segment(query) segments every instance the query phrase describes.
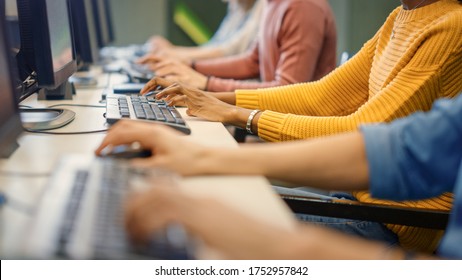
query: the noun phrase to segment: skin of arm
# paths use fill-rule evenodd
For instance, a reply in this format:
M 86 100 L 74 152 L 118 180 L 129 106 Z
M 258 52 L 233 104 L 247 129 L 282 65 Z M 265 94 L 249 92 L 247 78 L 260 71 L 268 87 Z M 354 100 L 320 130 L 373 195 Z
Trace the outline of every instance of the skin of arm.
M 299 224 L 291 229 L 285 229 L 273 226 L 257 220 L 234 208 L 216 200 L 200 197 L 194 197 L 170 186 L 157 186 L 146 191 L 132 195 L 126 205 L 125 217 L 126 227 L 130 235 L 135 242 L 141 245 L 149 241 L 149 237 L 156 231 L 164 228 L 173 223 L 180 224 L 184 227 L 191 238 L 199 240 L 222 254 L 224 258 L 233 259 L 403 259 L 405 255 L 404 251 L 396 247 L 391 248 L 381 243 L 368 241 L 336 232 L 332 230 L 308 224 Z M 240 230 L 245 228 L 245 234 Z M 421 259 L 425 256 L 417 256 Z
M 192 142 L 175 131 L 167 127 L 130 121 L 119 121 L 112 128 L 95 153 L 100 154 L 103 149 L 111 146 L 139 142 L 142 147 L 151 149 L 154 156 L 150 158 L 133 160 L 133 164 L 145 167 L 164 167 L 185 175 L 222 174 L 260 174 L 283 180 L 309 184 L 313 186 L 328 188 L 334 184 L 340 189 L 349 190 L 368 187 L 368 171 L 364 145 L 362 136 L 359 132 L 334 136 L 323 140 L 297 141 L 275 144 L 246 145 L 239 149 L 229 149 L 207 148 Z M 159 187 L 150 189 L 147 193 L 135 194 L 127 204 L 126 224 L 131 236 L 139 243 L 145 243 L 153 232 L 172 223 L 182 224 L 190 235 L 199 239 L 232 259 L 402 259 L 406 254 L 399 248 L 388 248 L 384 245 L 346 236 L 339 233 L 309 225 L 301 225 L 291 230 L 280 229 L 256 220 L 215 200 L 188 196 L 177 189 Z M 237 233 L 235 228 L 246 228 L 246 234 Z
M 192 101 L 187 104 L 190 114 L 196 116 L 210 120 L 217 120 L 243 128 L 246 126 L 247 120 L 252 110 L 251 108 L 217 106 L 209 106 L 208 102 L 217 103 L 212 97 L 229 104 L 236 105 L 236 92 L 221 92 L 215 93 L 199 91 L 193 87 L 189 87 L 181 83 L 176 83 L 175 87 L 161 92 L 157 97 L 164 98 L 171 101 L 171 105 L 185 105 L 185 100 L 194 98 L 194 102 Z M 342 88 L 357 92 L 362 92 L 358 98 L 352 98 L 344 94 L 337 94 L 336 99 L 340 100 L 342 105 L 353 108 L 364 102 L 367 97 L 367 90 L 367 83 L 368 71 L 361 71 L 369 67 L 368 55 L 368 47 L 364 47 L 361 52 L 344 65 L 321 80 L 328 93 L 333 94 L 343 92 Z M 175 83 L 155 76 L 141 91 L 142 94 L 155 89 L 159 85 L 166 88 Z M 335 73 L 340 71 L 357 73 L 354 75 L 361 78 L 349 83 L 335 83 L 331 82 L 338 79 Z M 297 91 L 305 91 L 305 87 L 308 93 L 301 96 L 312 96 L 309 92 L 319 82 L 293 85 L 288 87 L 298 87 Z M 312 100 L 301 99 L 298 104 L 319 104 L 324 102 L 324 98 L 328 95 L 317 94 L 313 96 L 319 98 Z M 261 113 L 259 113 L 254 118 L 252 122 L 252 131 L 257 132 Z M 279 87 L 271 91 L 267 90 L 269 95 L 274 94 L 278 95 L 280 90 L 287 87 Z M 342 110 L 321 112 L 326 115 L 340 114 Z M 333 106 L 314 106 L 317 108 L 333 108 Z M 331 83 L 339 86 L 337 87 L 330 87 Z M 365 45 L 374 44 L 372 41 Z M 317 112 L 306 112 L 314 114 Z M 303 106 L 309 108 L 311 106 Z
M 169 105 L 187 106 L 188 110 L 187 111 L 188 115 L 200 117 L 213 121 L 217 121 L 230 124 L 237 126 L 245 126 L 248 118 L 252 110 L 238 107 L 231 105 L 235 100 L 235 95 L 231 92 L 209 93 L 190 87 L 183 86 L 182 84 L 169 81 L 168 80 L 156 77 L 149 81 L 142 90 L 140 94 L 145 94 L 150 91 L 156 90 L 159 86 L 164 89 L 156 95 L 156 99 L 165 99 Z
M 298 141 L 268 145 L 245 145 L 238 149 L 208 148 L 191 142 L 186 138 L 178 137 L 176 132 L 167 127 L 129 121 L 118 121 L 111 129 L 96 151 L 96 155 L 101 155 L 103 149 L 118 145 L 139 142 L 142 147 L 151 150 L 154 156 L 146 159 L 135 159 L 132 163 L 145 167 L 162 167 L 170 169 L 183 175 L 207 175 L 220 174 L 261 175 L 283 181 L 329 189 L 334 184 L 338 190 L 355 190 L 367 188 L 368 176 L 368 171 L 362 136 L 359 132 L 330 137 L 322 140 Z
M 192 61 L 205 59 L 209 59 L 216 58 L 224 56 L 223 52 L 220 48 L 216 47 L 192 47 L 188 48 L 184 47 L 185 48 L 175 48 L 171 50 L 167 50 L 160 53 L 160 55 L 169 57 L 174 58 L 178 58 L 184 63 L 191 66 Z

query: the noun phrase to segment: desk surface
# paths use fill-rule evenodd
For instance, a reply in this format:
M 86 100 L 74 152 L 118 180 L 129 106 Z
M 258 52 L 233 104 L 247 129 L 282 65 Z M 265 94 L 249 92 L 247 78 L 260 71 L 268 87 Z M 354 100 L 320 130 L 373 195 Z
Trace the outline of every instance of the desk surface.
M 8 160 L 0 160 L 0 172 L 43 174 L 41 177 L 7 176 L 0 174 L 0 191 L 4 192 L 11 199 L 32 210 L 32 214 L 27 214 L 12 207 L 4 206 L 0 211 L 0 259 L 28 257 L 21 254 L 21 245 L 27 236 L 27 229 L 33 214 L 33 207 L 37 204 L 38 200 L 55 165 L 62 156 L 68 154 L 85 154 L 92 155 L 94 150 L 104 137 L 105 133 L 101 133 L 78 135 L 54 135 L 23 133 L 19 139 L 19 148 Z M 181 184 L 186 191 L 199 195 L 213 197 L 231 205 L 260 219 L 279 226 L 292 227 L 295 223 L 290 211 L 272 190 L 267 180 L 262 177 L 256 176 L 196 176 L 182 179 Z M 112 74 L 110 82 L 106 75 L 101 75 L 98 84 L 104 86 L 97 86 L 93 88 L 82 88 L 78 89 L 72 100 L 50 101 L 38 101 L 35 94 L 20 104 L 39 108 L 59 104 L 77 104 L 102 106 L 101 108 L 87 107 L 61 106 L 76 111 L 76 117 L 74 121 L 66 126 L 53 131 L 60 132 L 95 131 L 108 128 L 103 115 L 106 106 L 100 102 L 102 93 L 106 84 L 124 81 L 122 76 Z M 238 145 L 222 124 L 202 120 L 185 115 L 185 109 L 178 108 L 193 132 L 187 138 L 209 146 L 238 148 Z

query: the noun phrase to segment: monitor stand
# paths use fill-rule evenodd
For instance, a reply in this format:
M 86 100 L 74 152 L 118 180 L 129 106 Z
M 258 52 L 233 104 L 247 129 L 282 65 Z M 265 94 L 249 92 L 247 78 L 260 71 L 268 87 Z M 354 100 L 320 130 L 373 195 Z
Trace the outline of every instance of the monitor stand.
M 24 128 L 28 130 L 47 130 L 59 128 L 66 125 L 75 119 L 75 112 L 67 109 L 55 109 L 51 108 L 35 109 L 26 109 L 20 109 L 20 115 L 22 123 Z
M 15 151 L 18 147 L 19 149 L 19 145 L 17 141 L 13 141 L 15 142 L 10 143 L 8 147 L 5 147 L 1 149 L 3 150 L 0 154 L 0 159 L 6 159 L 10 157 Z
M 67 81 L 54 89 L 45 89 L 43 88 L 39 90 L 38 95 L 38 99 L 41 100 L 72 100 L 72 95 L 76 93 L 75 88 L 73 83 L 68 81 Z

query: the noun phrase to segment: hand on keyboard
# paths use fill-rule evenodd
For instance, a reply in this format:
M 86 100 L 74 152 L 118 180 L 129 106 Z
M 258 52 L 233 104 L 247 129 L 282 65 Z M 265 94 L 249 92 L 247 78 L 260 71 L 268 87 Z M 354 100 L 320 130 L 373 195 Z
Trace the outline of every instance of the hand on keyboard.
M 180 131 L 186 134 L 190 134 L 191 130 L 175 107 L 166 105 L 165 101 L 155 99 L 155 97 L 149 96 L 141 96 L 137 94 L 134 94 L 129 96 L 124 95 L 120 96 L 108 96 L 106 104 L 106 119 L 109 124 L 112 124 L 123 118 L 141 120 L 151 122 L 155 122 L 167 125 Z

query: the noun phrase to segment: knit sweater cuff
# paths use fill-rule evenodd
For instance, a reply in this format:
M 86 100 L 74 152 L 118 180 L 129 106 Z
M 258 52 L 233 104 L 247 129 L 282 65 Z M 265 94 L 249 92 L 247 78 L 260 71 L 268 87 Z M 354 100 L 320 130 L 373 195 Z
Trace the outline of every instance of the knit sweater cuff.
M 271 111 L 264 111 L 260 117 L 258 123 L 258 136 L 266 141 L 272 142 L 281 141 L 280 136 L 282 129 L 284 123 L 287 117 L 287 114 L 280 113 Z
M 237 90 L 235 91 L 236 95 L 236 106 L 249 109 L 255 109 L 259 108 L 259 95 L 257 90 Z

